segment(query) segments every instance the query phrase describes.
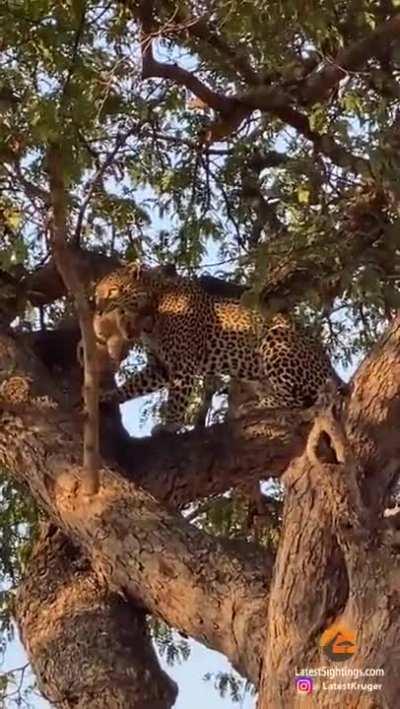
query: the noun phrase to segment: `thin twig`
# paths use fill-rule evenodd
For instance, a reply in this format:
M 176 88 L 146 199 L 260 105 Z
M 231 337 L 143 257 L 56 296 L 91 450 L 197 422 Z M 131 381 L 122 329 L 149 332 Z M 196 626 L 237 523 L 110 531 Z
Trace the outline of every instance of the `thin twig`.
M 90 180 L 87 193 L 79 211 L 75 230 L 73 238 L 73 242 L 75 246 L 79 246 L 84 217 L 87 209 L 93 196 L 94 191 L 107 170 L 113 163 L 117 154 L 120 149 L 126 142 L 130 135 L 132 135 L 137 129 L 136 127 L 130 129 L 124 133 L 117 136 L 115 145 L 111 152 L 107 155 L 103 163 L 99 167 L 92 179 Z

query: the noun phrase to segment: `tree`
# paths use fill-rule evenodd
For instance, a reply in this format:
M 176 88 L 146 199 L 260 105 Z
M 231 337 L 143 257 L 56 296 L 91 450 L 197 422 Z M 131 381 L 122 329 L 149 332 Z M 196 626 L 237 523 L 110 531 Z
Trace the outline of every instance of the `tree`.
M 357 648 L 345 666 L 356 671 L 383 670 L 380 691 L 318 689 L 321 706 L 394 707 L 399 693 L 399 514 L 385 517 L 399 474 L 400 322 L 397 315 L 399 268 L 400 17 L 396 2 L 318 3 L 310 1 L 204 3 L 156 1 L 20 0 L 0 7 L 0 203 L 1 217 L 0 290 L 0 461 L 2 472 L 2 570 L 9 589 L 2 593 L 2 631 L 5 638 L 14 613 L 40 689 L 54 704 L 67 707 L 170 707 L 178 689 L 160 668 L 150 638 L 160 636 L 159 621 L 225 654 L 237 670 L 257 688 L 259 708 L 297 706 L 294 679 L 297 668 L 338 667 L 328 661 L 319 638 L 334 628 L 325 645 L 332 648 L 339 631 L 347 630 L 347 647 Z M 238 297 L 266 312 L 290 311 L 317 331 L 342 369 L 368 354 L 354 375 L 344 407 L 334 398 L 307 417 L 291 412 L 268 412 L 232 382 L 227 411 L 179 436 L 133 439 L 124 430 L 118 410 L 110 409 L 100 417 L 101 459 L 97 459 L 97 383 L 91 357 L 95 346 L 87 297 L 95 280 L 114 267 L 119 258 L 137 258 L 201 276 L 204 288 Z M 77 414 L 82 382 L 76 355 L 78 318 L 84 338 L 87 418 Z M 259 494 L 259 482 L 274 478 L 284 483 L 285 496 Z M 85 497 L 79 482 L 91 484 L 99 471 L 100 491 Z

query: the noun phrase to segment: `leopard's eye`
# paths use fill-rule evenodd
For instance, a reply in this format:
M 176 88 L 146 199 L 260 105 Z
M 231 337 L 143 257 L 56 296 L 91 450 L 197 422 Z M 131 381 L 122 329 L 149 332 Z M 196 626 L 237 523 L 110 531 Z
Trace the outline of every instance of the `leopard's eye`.
M 111 287 L 107 294 L 107 298 L 117 296 L 119 293 L 119 288 L 116 286 L 112 286 L 114 287 Z

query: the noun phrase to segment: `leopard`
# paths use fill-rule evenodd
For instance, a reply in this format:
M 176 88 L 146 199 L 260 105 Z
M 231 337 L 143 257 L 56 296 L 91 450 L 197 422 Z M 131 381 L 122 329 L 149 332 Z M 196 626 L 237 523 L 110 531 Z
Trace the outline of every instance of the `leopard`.
M 235 299 L 209 294 L 198 280 L 161 267 L 153 267 L 134 262 L 123 264 L 101 279 L 95 289 L 94 328 L 99 347 L 106 349 L 116 368 L 127 351 L 136 345 L 141 345 L 148 355 L 147 364 L 118 386 L 101 392 L 100 402 L 121 404 L 131 399 L 165 389 L 168 393 L 164 424 L 153 431 L 180 431 L 186 420 L 186 413 L 197 382 L 208 377 L 226 375 L 232 379 L 251 383 L 267 392 L 267 406 L 272 408 L 307 409 L 314 405 L 327 381 L 333 381 L 340 388 L 342 384 L 321 342 L 288 313 L 276 313 L 269 317 Z

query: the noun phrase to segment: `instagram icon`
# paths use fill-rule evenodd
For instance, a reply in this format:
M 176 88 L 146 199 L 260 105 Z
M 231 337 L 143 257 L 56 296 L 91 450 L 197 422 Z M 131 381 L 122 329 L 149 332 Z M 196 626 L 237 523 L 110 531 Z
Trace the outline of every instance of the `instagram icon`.
M 298 694 L 312 694 L 313 690 L 313 681 L 312 677 L 304 676 L 299 676 L 295 678 L 296 689 Z

